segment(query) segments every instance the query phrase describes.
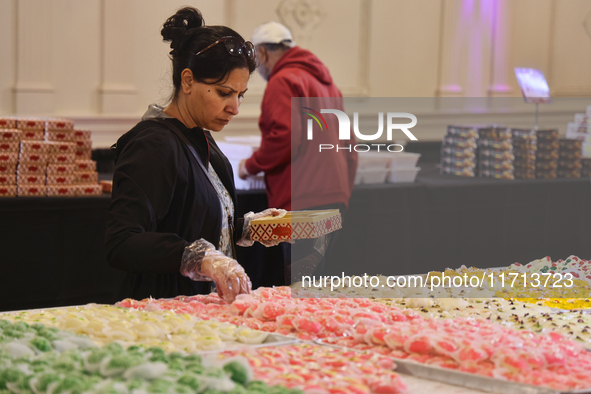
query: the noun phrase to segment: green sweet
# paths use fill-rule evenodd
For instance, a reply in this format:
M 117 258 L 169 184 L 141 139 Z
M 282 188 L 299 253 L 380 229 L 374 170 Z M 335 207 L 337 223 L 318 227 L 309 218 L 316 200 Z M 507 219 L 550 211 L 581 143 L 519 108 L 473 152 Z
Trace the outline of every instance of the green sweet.
M 133 379 L 128 381 L 127 380 L 126 385 L 127 387 L 130 392 L 133 390 L 138 389 L 144 386 L 145 382 L 144 380 L 138 379 Z
M 12 327 L 10 327 L 3 330 L 3 334 L 8 340 L 19 339 L 23 337 L 25 335 L 20 331 L 16 330 Z
M 53 372 L 47 372 L 38 377 L 37 383 L 36 383 L 35 387 L 37 391 L 44 392 L 46 391 L 49 384 L 53 382 L 58 381 L 60 380 L 60 376 L 57 373 Z
M 243 364 L 237 361 L 230 361 L 223 366 L 223 370 L 230 375 L 231 379 L 235 382 L 243 385 L 247 383 L 249 379 L 249 371 L 247 367 Z
M 192 362 L 185 364 L 185 370 L 188 371 L 192 372 L 196 374 L 203 374 L 205 369 L 201 363 L 199 362 Z
M 33 372 L 38 373 L 43 371 L 49 368 L 50 364 L 47 360 L 40 359 L 36 359 L 31 361 L 30 366 Z
M 67 373 L 80 369 L 80 364 L 71 358 L 66 356 L 64 357 L 60 356 L 53 362 L 52 367 L 56 372 Z
M 173 382 L 169 381 L 170 380 L 160 379 L 158 378 L 153 380 L 147 388 L 147 392 L 157 394 L 165 394 L 168 392 L 169 388 L 173 386 Z
M 188 362 L 193 362 L 201 364 L 202 362 L 202 357 L 198 354 L 193 354 L 185 357 L 184 358 L 185 361 Z
M 187 386 L 196 391 L 197 391 L 201 388 L 201 384 L 198 379 L 194 376 L 189 374 L 185 374 L 180 377 L 177 381 L 178 384 Z
M 253 380 L 244 385 L 250 390 L 255 390 L 262 389 L 266 391 L 268 388 L 269 387 L 265 382 L 257 380 Z
M 124 353 L 125 349 L 124 350 L 123 346 L 118 343 L 114 342 L 113 342 L 101 348 L 108 352 L 112 355 L 117 355 L 123 353 Z
M 29 324 L 25 322 L 18 322 L 13 324 L 13 329 L 18 330 L 16 331 L 26 332 L 30 331 L 30 327 L 31 328 Z
M 268 391 L 268 394 L 290 394 L 290 389 L 287 388 L 282 386 L 272 386 L 274 387 L 270 387 Z
M 181 353 L 177 352 L 173 352 L 168 355 L 168 356 L 170 360 L 185 360 L 185 356 Z
M 225 394 L 248 394 L 248 390 L 243 387 L 244 386 L 236 385 L 235 388 L 229 391 L 225 392 Z
M 17 385 L 17 389 L 21 390 L 21 392 L 27 392 L 32 391 L 30 387 L 29 382 L 34 376 L 35 375 L 29 375 L 27 376 L 23 376 L 18 380 Z
M 106 357 L 110 355 L 108 351 L 100 348 L 94 348 L 96 349 L 91 349 L 91 353 L 88 357 L 87 361 L 91 364 L 97 364 L 101 361 Z
M 157 347 L 151 347 L 147 349 L 146 352 L 150 352 L 154 355 L 160 355 L 164 356 L 166 355 L 165 351 L 161 348 Z
M 36 337 L 30 341 L 31 346 L 32 345 L 39 350 L 43 352 L 51 351 L 52 347 L 52 346 L 50 342 L 46 339 L 42 337 Z
M 3 330 L 4 328 L 11 327 L 12 325 L 11 321 L 0 319 L 0 330 Z
M 6 384 L 7 383 L 11 383 L 16 382 L 22 377 L 26 375 L 21 371 L 17 369 L 13 368 L 8 368 L 1 371 L 0 372 L 0 389 L 7 389 Z
M 259 388 L 252 388 L 254 389 L 247 388 L 246 391 L 247 394 L 267 394 L 267 389 Z
M 194 393 L 194 390 L 186 386 L 180 385 L 176 385 L 173 389 L 175 393 L 180 394 L 190 394 Z
M 169 361 L 168 357 L 164 354 L 156 353 L 157 354 L 153 354 L 149 359 L 149 361 L 154 362 L 162 362 L 168 364 L 169 362 Z
M 203 374 L 207 376 L 218 378 L 223 378 L 225 377 L 225 373 L 222 369 L 214 367 L 208 367 L 203 370 Z
M 119 354 L 112 357 L 109 361 L 107 365 L 107 369 L 127 369 L 134 366 L 142 363 L 143 359 L 135 355 L 128 354 L 122 353 L 124 354 Z
M 169 370 L 180 371 L 182 371 L 181 372 L 185 370 L 184 364 L 183 364 L 182 360 L 178 359 L 170 359 L 168 366 Z
M 52 341 L 56 339 L 58 339 L 57 332 L 59 332 L 58 328 L 52 327 L 42 327 L 44 328 L 37 330 L 37 335 L 45 338 L 50 341 Z
M 70 391 L 83 385 L 84 383 L 82 378 L 78 376 L 72 375 L 74 376 L 67 376 L 60 381 L 56 387 L 53 392 L 54 394 L 58 394 L 62 393 L 66 391 Z

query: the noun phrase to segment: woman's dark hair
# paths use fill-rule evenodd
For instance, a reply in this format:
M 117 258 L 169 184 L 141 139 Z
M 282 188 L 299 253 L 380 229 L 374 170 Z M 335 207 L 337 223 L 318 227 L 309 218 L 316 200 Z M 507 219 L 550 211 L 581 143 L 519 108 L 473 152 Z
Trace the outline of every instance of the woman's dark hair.
M 176 98 L 181 85 L 181 74 L 184 69 L 191 69 L 194 79 L 205 84 L 205 80 L 213 80 L 217 83 L 227 78 L 230 72 L 238 68 L 246 68 L 251 75 L 256 67 L 256 62 L 243 55 L 239 56 L 231 56 L 223 43 L 219 43 L 198 56 L 194 55 L 223 37 L 228 36 L 235 37 L 243 42 L 243 37 L 227 26 L 205 26 L 203 18 L 199 10 L 192 7 L 185 7 L 180 9 L 164 23 L 161 33 L 165 42 L 169 42 L 172 49 L 170 53 L 173 67 L 172 74 L 174 90 L 173 99 Z

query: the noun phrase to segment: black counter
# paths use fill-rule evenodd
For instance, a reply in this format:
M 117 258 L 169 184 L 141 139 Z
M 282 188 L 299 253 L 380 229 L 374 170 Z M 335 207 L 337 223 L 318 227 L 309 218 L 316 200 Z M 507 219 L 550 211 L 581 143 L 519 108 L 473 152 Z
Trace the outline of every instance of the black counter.
M 431 166 L 421 171 L 415 183 L 403 184 L 359 185 L 354 189 L 344 226 L 339 235 L 335 252 L 328 264 L 329 273 L 394 274 L 420 273 L 463 265 L 482 267 L 505 266 L 517 261 L 522 263 L 549 255 L 555 260 L 574 254 L 586 259 L 591 258 L 591 182 L 587 179 L 525 180 L 508 181 L 441 175 Z M 107 266 L 103 248 L 106 211 L 110 201 L 110 196 L 70 198 L 0 198 L 0 310 L 23 309 L 51 306 L 83 304 L 88 302 L 113 303 L 112 295 L 120 276 L 118 271 Z M 238 248 L 238 259 L 245 267 L 255 284 L 268 286 L 282 283 L 281 252 L 278 247 L 266 248 L 257 243 L 251 248 Z M 263 190 L 239 191 L 237 213 L 241 215 L 250 210 L 258 213 L 268 204 Z

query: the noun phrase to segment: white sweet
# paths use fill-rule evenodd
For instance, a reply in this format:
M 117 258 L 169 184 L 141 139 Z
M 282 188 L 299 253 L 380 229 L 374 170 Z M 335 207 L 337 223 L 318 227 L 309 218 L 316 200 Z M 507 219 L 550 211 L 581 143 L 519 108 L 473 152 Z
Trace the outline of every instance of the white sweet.
M 32 356 L 36 353 L 30 348 L 28 346 L 18 342 L 9 342 L 2 345 L 2 349 L 6 352 L 11 356 L 15 358 L 19 358 L 25 356 Z
M 135 379 L 143 379 L 150 380 L 158 378 L 164 375 L 168 370 L 167 365 L 161 362 L 150 362 L 129 368 L 124 374 L 123 377 L 128 380 Z
M 69 350 L 78 349 L 79 347 L 77 344 L 71 341 L 61 339 L 63 340 L 55 340 L 52 342 L 54 347 L 56 351 L 61 352 Z

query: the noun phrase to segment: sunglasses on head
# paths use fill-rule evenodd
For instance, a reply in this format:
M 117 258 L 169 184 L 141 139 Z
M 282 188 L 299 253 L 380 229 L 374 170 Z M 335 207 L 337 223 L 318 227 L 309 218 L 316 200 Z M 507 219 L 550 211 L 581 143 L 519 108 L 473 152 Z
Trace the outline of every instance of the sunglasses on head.
M 195 56 L 197 56 L 203 53 L 218 44 L 223 42 L 229 54 L 233 56 L 238 56 L 245 55 L 249 60 L 254 60 L 255 56 L 255 49 L 253 44 L 249 41 L 242 41 L 234 37 L 230 36 L 225 36 L 203 49 L 196 53 Z

